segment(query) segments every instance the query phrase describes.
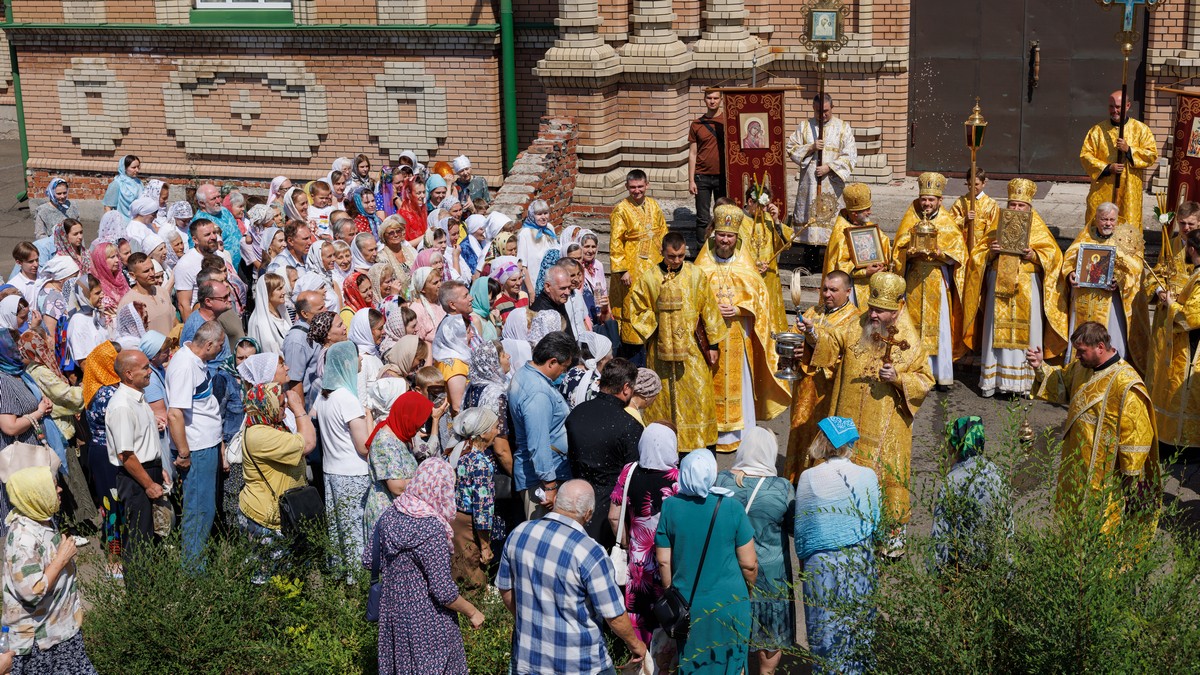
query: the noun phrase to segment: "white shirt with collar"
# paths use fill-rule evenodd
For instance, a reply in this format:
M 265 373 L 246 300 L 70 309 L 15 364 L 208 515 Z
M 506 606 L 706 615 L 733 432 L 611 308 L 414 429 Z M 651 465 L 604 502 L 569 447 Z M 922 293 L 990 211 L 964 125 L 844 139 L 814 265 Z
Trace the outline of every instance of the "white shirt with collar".
M 105 417 L 105 423 L 109 461 L 113 466 L 121 466 L 120 453 L 133 452 L 141 464 L 161 458 L 161 453 L 156 420 L 152 410 L 146 401 L 144 393 L 122 383 L 110 400 Z

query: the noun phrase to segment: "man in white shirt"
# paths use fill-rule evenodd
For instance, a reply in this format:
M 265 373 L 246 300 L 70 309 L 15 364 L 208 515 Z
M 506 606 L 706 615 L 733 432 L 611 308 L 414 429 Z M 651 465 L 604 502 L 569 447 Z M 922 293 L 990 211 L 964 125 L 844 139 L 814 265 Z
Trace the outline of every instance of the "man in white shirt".
M 130 220 L 126 228 L 126 235 L 134 251 L 146 252 L 143 242 L 147 236 L 157 231 L 153 224 L 159 209 L 159 203 L 156 198 L 148 197 L 141 197 L 133 201 L 130 207 Z
M 286 224 L 283 230 L 285 238 L 285 249 L 278 254 L 268 267 L 268 272 L 285 274 L 287 266 L 302 271 L 310 247 L 314 241 L 312 231 L 307 224 L 302 224 L 294 221 Z
M 184 483 L 182 532 L 185 561 L 197 561 L 205 546 L 216 514 L 216 491 L 222 439 L 222 422 L 219 403 L 213 392 L 207 365 L 221 350 L 225 343 L 225 332 L 218 321 L 208 321 L 198 328 L 193 339 L 182 346 L 168 364 L 165 374 L 168 408 L 168 429 L 176 450 L 175 464 Z
M 187 251 L 179 260 L 174 269 L 176 297 L 182 320 L 186 321 L 193 309 L 193 294 L 196 284 L 196 277 L 200 270 L 205 254 L 215 254 L 220 240 L 220 231 L 216 224 L 208 220 L 195 220 L 188 229 L 193 242 L 193 248 Z
M 163 483 L 167 481 L 161 459 L 161 449 L 158 438 L 159 425 L 143 393 L 151 379 L 151 369 L 149 360 L 139 349 L 123 350 L 115 360 L 114 369 L 122 382 L 111 398 L 105 417 L 109 462 L 117 468 L 116 485 L 119 498 L 125 509 L 126 527 L 122 551 L 127 562 L 145 543 L 154 541 L 153 501 L 164 495 Z
M 13 248 L 13 256 L 18 268 L 8 282 L 19 290 L 32 309 L 37 309 L 35 289 L 38 278 L 39 263 L 40 259 L 38 250 L 33 243 L 26 241 L 21 241 Z

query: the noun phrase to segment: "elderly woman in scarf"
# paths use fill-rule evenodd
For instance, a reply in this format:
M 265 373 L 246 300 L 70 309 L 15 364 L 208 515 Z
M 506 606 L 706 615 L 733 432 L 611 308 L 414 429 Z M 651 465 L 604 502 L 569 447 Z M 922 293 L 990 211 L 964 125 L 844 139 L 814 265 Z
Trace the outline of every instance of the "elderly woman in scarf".
M 391 266 L 382 262 L 375 264 L 367 271 L 367 275 L 371 282 L 371 289 L 374 295 L 376 308 L 386 316 L 399 310 L 399 285 Z
M 4 489 L 13 508 L 4 521 L 8 529 L 3 568 L 4 621 L 8 636 L 8 648 L 15 653 L 12 664 L 15 673 L 96 673 L 86 653 L 81 627 L 83 613 L 80 594 L 77 587 L 74 538 L 66 533 L 59 533 L 53 522 L 61 503 L 50 467 L 38 466 L 18 470 L 10 477 Z
M 93 246 L 90 252 L 93 274 L 100 281 L 103 292 L 100 309 L 110 313 L 115 312 L 121 300 L 130 289 L 129 284 L 122 271 L 122 262 L 116 245 L 98 240 Z
M 500 425 L 498 415 L 487 407 L 465 408 L 454 420 L 452 428 L 459 441 L 450 456 L 449 462 L 456 472 L 455 492 L 456 514 L 452 523 L 454 552 L 451 568 L 456 582 L 468 588 L 483 588 L 488 582 L 487 567 L 494 558 L 493 546 L 503 538 L 505 530 L 503 521 L 495 512 L 496 496 L 494 478 L 496 467 L 491 451 L 492 442 L 499 435 Z
M 318 421 L 323 450 L 326 508 L 330 541 L 333 548 L 332 565 L 335 569 L 342 568 L 362 556 L 364 546 L 363 531 L 364 510 L 370 486 L 367 461 L 369 432 L 374 426 L 370 414 L 359 400 L 359 351 L 354 343 L 339 342 L 326 349 L 320 394 L 313 407 L 313 412 Z
M 851 459 L 859 434 L 852 419 L 829 416 L 818 423 L 818 433 L 808 448 L 809 456 L 820 463 L 801 473 L 796 486 L 794 528 L 796 553 L 805 574 L 803 594 L 808 642 L 821 672 L 861 673 L 869 670 L 856 656 L 869 653 L 870 633 L 862 631 L 860 622 L 876 583 L 874 542 L 880 516 L 881 492 L 875 470 L 855 464 Z
M 514 370 L 509 350 L 499 341 L 483 341 L 472 350 L 468 373 L 468 385 L 461 404 L 463 408 L 485 408 L 496 414 L 499 421 L 498 433 L 492 440 L 491 447 L 493 458 L 506 474 L 512 475 L 512 451 L 509 439 L 508 416 L 508 390 L 511 374 Z
M 84 363 L 83 400 L 87 425 L 91 437 L 87 447 L 88 461 L 92 476 L 92 484 L 96 499 L 100 507 L 104 544 L 108 554 L 109 572 L 115 577 L 121 576 L 120 555 L 121 551 L 120 534 L 123 524 L 123 509 L 117 497 L 116 480 L 117 467 L 112 465 L 109 460 L 105 419 L 109 403 L 121 380 L 115 370 L 117 350 L 113 343 L 106 340 L 94 348 Z
M 529 205 L 526 218 L 517 234 L 517 256 L 529 270 L 540 270 L 542 266 L 542 258 L 550 251 L 559 251 L 559 241 L 556 232 L 550 224 L 550 211 L 548 203 L 540 199 L 534 201 Z M 534 297 L 540 291 L 541 285 L 534 285 L 535 278 L 526 278 L 526 289 L 530 297 Z
M 246 214 L 245 221 L 245 233 L 241 239 L 240 246 L 242 261 L 256 271 L 262 267 L 264 250 L 262 241 L 265 229 L 273 224 L 275 217 L 275 211 L 270 207 L 264 204 L 259 204 L 250 208 Z
M 50 338 L 51 346 L 56 344 L 58 333 L 58 324 L 68 313 L 67 295 L 72 292 L 75 278 L 81 271 L 73 259 L 64 255 L 55 255 L 39 271 L 39 278 L 34 287 L 35 306 L 42 317 L 43 327 Z
M 51 180 L 45 192 L 47 201 L 39 207 L 35 213 L 34 233 L 35 239 L 50 237 L 56 226 L 67 218 L 78 220 L 80 216 L 77 208 L 68 198 L 69 185 L 67 181 L 59 176 Z
M 581 354 L 583 361 L 567 371 L 560 389 L 572 409 L 582 403 L 595 397 L 599 392 L 600 377 L 604 367 L 612 358 L 612 342 L 605 336 L 592 332 L 582 332 L 577 340 L 581 347 Z
M 446 314 L 439 301 L 439 292 L 442 281 L 440 272 L 436 266 L 417 267 L 413 277 L 413 299 L 411 307 L 417 317 L 416 334 L 426 345 L 431 345 L 438 325 Z
M 624 410 L 645 426 L 642 412 L 650 407 L 663 388 L 661 378 L 653 369 L 638 367 L 638 374 L 633 387 L 634 392 Z
M 953 464 L 938 492 L 934 507 L 931 537 L 934 541 L 936 566 L 955 575 L 985 565 L 990 560 L 992 547 L 1003 536 L 1011 537 L 1013 532 L 1012 509 L 1012 491 L 1001 470 L 984 456 L 985 432 L 982 419 L 977 416 L 964 416 L 946 425 L 946 431 Z
M 754 621 L 751 645 L 757 659 L 759 672 L 773 672 L 781 658 L 781 650 L 794 644 L 790 558 L 787 539 L 792 531 L 795 494 L 790 481 L 777 475 L 776 462 L 779 456 L 778 439 L 773 431 L 759 426 L 749 430 L 740 445 L 732 468 L 719 474 L 716 485 L 728 489 L 743 506 L 754 530 L 754 539 L 759 568 L 752 610 Z
M 462 637 L 455 612 L 463 614 L 475 629 L 483 624 L 484 616 L 460 594 L 451 574 L 451 546 L 446 543 L 454 537 L 451 522 L 455 517 L 454 472 L 444 459 L 432 458 L 421 463 L 407 489 L 381 517 L 374 533 L 373 544 L 362 558 L 364 567 L 381 570 L 378 666 L 379 673 L 467 672 L 467 666 Z
M 664 588 L 673 586 L 686 598 L 691 598 L 690 629 L 678 651 L 683 657 L 679 673 L 724 672 L 745 672 L 752 625 L 751 598 L 759 571 L 751 523 L 738 503 L 724 503 L 730 495 L 728 490 L 715 486 L 718 471 L 715 456 L 707 448 L 690 451 L 679 465 L 679 493 L 663 502 L 655 537 L 656 556 Z M 699 565 L 706 540 L 709 540 L 701 571 Z
M 473 214 L 466 218 L 465 224 L 467 235 L 460 246 L 460 255 L 465 264 L 473 274 L 481 274 L 486 262 L 486 254 L 489 250 L 490 242 L 487 238 L 486 226 L 488 220 L 484 215 Z
M 414 443 L 427 443 L 416 434 L 430 418 L 433 408 L 432 402 L 416 392 L 410 391 L 402 394 L 392 403 L 386 417 L 378 422 L 367 441 L 369 472 L 371 487 L 364 513 L 364 540 L 369 541 L 376 524 L 386 510 L 404 491 L 416 473 L 418 463 L 414 455 Z M 430 453 L 423 449 L 420 454 L 424 456 Z
M 664 424 L 652 423 L 644 431 L 638 443 L 639 461 L 625 465 L 611 494 L 608 517 L 613 533 L 622 532 L 620 542 L 627 553 L 629 566 L 628 583 L 625 590 L 625 601 L 634 629 L 645 644 L 651 644 L 653 630 L 659 626 L 651 609 L 664 592 L 655 555 L 654 538 L 664 500 L 678 492 L 678 456 L 676 431 Z
M 106 211 L 117 211 L 127 219 L 129 218 L 129 208 L 133 201 L 142 195 L 143 187 L 142 182 L 138 177 L 141 167 L 139 158 L 133 155 L 124 155 L 119 162 L 117 174 L 106 190 L 103 201 Z
M 181 257 L 186 253 L 187 247 L 187 242 L 181 231 L 175 225 L 161 225 L 158 235 L 163 238 L 167 245 L 166 258 L 164 264 L 168 267 L 173 269 Z
M 524 272 L 517 258 L 513 256 L 501 256 L 493 260 L 490 268 L 489 277 L 501 284 L 501 291 L 493 301 L 493 309 L 499 312 L 501 322 L 505 321 L 510 313 L 517 308 L 526 307 L 529 303 L 529 298 L 522 293 Z

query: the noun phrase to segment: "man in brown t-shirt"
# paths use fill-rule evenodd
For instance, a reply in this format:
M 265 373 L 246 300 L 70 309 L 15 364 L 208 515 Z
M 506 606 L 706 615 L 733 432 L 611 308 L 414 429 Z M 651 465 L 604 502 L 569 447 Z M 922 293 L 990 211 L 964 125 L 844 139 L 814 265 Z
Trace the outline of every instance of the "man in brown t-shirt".
M 723 97 L 719 91 L 707 91 L 704 96 L 705 112 L 701 117 L 691 123 L 689 133 L 689 191 L 696 197 L 697 237 L 702 242 L 711 219 L 711 205 L 713 201 L 726 195 L 724 168 L 724 123 L 717 115 Z

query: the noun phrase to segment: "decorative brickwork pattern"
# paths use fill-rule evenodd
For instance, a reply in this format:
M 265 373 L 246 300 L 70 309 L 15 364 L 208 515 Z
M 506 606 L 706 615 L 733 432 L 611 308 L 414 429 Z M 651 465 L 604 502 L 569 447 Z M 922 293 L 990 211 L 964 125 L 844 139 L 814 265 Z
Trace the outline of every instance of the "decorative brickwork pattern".
M 425 0 L 377 0 L 378 19 L 380 24 L 389 25 L 416 25 L 428 23 Z
M 156 23 L 168 25 L 180 25 L 187 24 L 190 19 L 190 11 L 192 3 L 187 0 L 155 0 L 154 5 Z
M 448 135 L 446 93 L 444 88 L 436 86 L 434 76 L 427 74 L 421 62 L 389 62 L 385 64 L 384 72 L 375 76 L 375 85 L 366 89 L 366 108 L 372 112 L 368 120 L 369 133 L 379 139 L 379 146 L 391 160 L 398 160 L 402 151 L 412 150 L 423 163 Z
M 74 142 L 78 142 L 83 151 L 113 151 L 130 126 L 129 106 L 125 85 L 117 80 L 116 73 L 108 68 L 105 59 L 91 58 L 73 58 L 64 78 L 58 82 L 59 108 L 63 123 Z
M 518 221 L 523 220 L 529 203 L 538 199 L 545 200 L 550 207 L 551 222 L 560 223 L 571 209 L 578 169 L 576 151 L 578 132 L 573 119 L 544 117 L 541 122 L 539 134 L 532 144 L 518 156 L 503 186 L 496 195 L 491 210 L 501 212 Z
M 271 158 L 308 158 L 321 143 L 321 137 L 328 131 L 325 90 L 307 70 L 302 62 L 232 59 L 195 61 L 182 64 L 162 87 L 166 126 L 184 146 L 188 153 L 199 156 L 229 156 L 248 155 Z M 266 106 L 277 106 L 291 111 L 272 126 L 257 124 Z M 259 101 L 266 92 L 273 93 L 278 100 Z M 222 93 L 229 102 L 221 100 Z

